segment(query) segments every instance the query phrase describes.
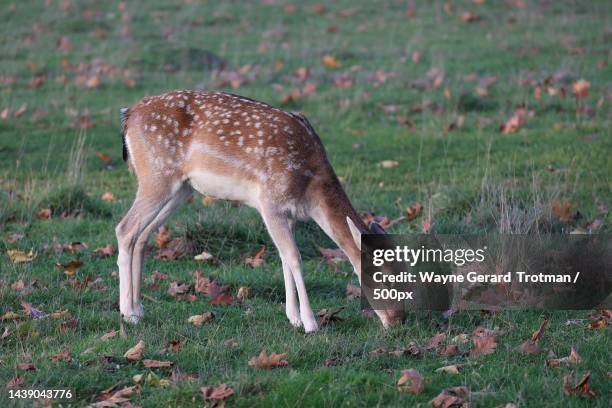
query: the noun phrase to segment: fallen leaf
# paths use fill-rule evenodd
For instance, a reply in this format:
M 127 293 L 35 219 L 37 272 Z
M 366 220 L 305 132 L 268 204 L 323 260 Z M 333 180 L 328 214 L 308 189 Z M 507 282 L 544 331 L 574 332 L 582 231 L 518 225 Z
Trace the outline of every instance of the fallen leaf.
M 454 344 L 450 344 L 438 351 L 438 355 L 447 356 L 453 356 L 457 354 L 458 352 L 458 346 Z
M 558 217 L 560 221 L 564 222 L 568 222 L 572 221 L 574 217 L 572 213 L 572 207 L 573 205 L 571 201 L 567 199 L 562 200 L 556 199 L 552 201 L 552 211 L 554 215 Z
M 346 289 L 346 295 L 348 300 L 349 300 L 362 297 L 361 296 L 361 291 L 360 287 L 355 285 L 351 283 L 348 283 Z
M 532 342 L 538 342 L 541 338 L 550 320 L 546 319 L 545 319 L 537 330 L 532 334 L 531 339 Z
M 418 394 L 422 392 L 424 388 L 423 379 L 419 372 L 415 369 L 412 368 L 407 370 L 402 371 L 402 375 L 400 377 L 397 382 L 397 387 L 400 392 Z
M 580 79 L 572 84 L 572 92 L 575 98 L 579 100 L 581 100 L 587 97 L 589 93 L 590 86 L 589 82 L 583 79 Z
M 249 297 L 251 289 L 248 287 L 242 286 L 240 287 L 239 287 L 236 298 L 238 301 L 242 302 L 244 301 Z
M 323 65 L 331 69 L 338 69 L 342 67 L 342 65 L 335 57 L 330 55 L 327 55 L 323 57 L 321 61 Z
M 0 335 L 0 339 L 4 339 L 8 337 L 10 335 L 10 331 L 9 331 L 8 327 L 4 327 L 3 330 L 2 334 Z
M 100 340 L 105 341 L 116 336 L 118 333 L 118 331 L 114 330 L 111 331 L 104 334 L 100 337 Z
M 23 115 L 27 110 L 27 103 L 23 103 L 14 113 L 14 117 L 17 118 Z
M 107 246 L 97 248 L 93 250 L 93 254 L 95 257 L 102 258 L 110 257 L 114 255 L 115 253 L 115 249 L 113 245 L 111 244 L 105 245 Z
M 43 311 L 32 306 L 32 304 L 27 302 L 21 302 L 21 304 L 26 314 L 35 319 L 41 318 L 47 316 L 47 313 Z
M 470 356 L 485 355 L 494 353 L 497 346 L 497 343 L 494 335 L 489 335 L 487 336 L 473 336 L 472 340 L 473 342 L 473 347 L 470 351 Z
M 20 318 L 20 316 L 16 313 L 12 311 L 9 311 L 0 317 L 1 322 L 2 321 L 13 320 L 19 320 Z
M 466 365 L 464 364 L 457 364 L 453 365 L 450 365 L 441 367 L 435 370 L 435 372 L 448 374 L 452 374 L 454 375 L 459 374 L 459 371 Z
M 229 294 L 225 293 L 219 293 L 216 297 L 208 302 L 211 305 L 228 305 L 233 304 L 234 300 L 233 296 Z
M 165 226 L 161 226 L 158 230 L 158 231 L 155 235 L 155 241 L 159 249 L 162 249 L 166 247 L 166 246 L 170 240 L 170 235 L 168 227 Z
M 200 390 L 203 395 L 203 399 L 206 401 L 220 401 L 226 399 L 234 394 L 234 390 L 226 384 L 224 383 L 219 385 L 213 386 L 209 386 L 201 387 Z
M 596 397 L 596 393 L 590 389 L 589 384 L 589 380 L 591 375 L 591 371 L 589 369 L 584 375 L 578 382 L 575 386 L 572 386 L 570 382 L 573 376 L 573 372 L 570 373 L 563 376 L 563 391 L 565 395 L 576 395 L 582 397 L 588 398 L 592 398 Z
M 537 343 L 530 340 L 528 340 L 521 344 L 519 348 L 522 353 L 527 354 L 538 354 L 542 352 L 543 351 Z
M 446 337 L 446 334 L 442 333 L 437 333 L 428 340 L 424 347 L 427 350 L 429 350 L 437 348 L 440 344 Z
M 36 366 L 32 363 L 18 363 L 20 364 L 16 364 L 15 368 L 19 370 L 30 371 L 35 371 L 37 370 Z
M 5 386 L 6 389 L 10 389 L 15 388 L 21 386 L 24 382 L 25 381 L 24 377 L 18 376 L 16 376 L 7 382 Z
M 55 311 L 51 313 L 50 312 L 50 317 L 55 320 L 64 319 L 69 319 L 72 317 L 70 311 L 69 313 L 68 309 L 64 309 L 64 310 Z
M 466 12 L 465 12 L 459 16 L 459 20 L 466 23 L 470 23 L 475 22 L 480 20 L 481 18 L 478 14 L 472 11 L 468 11 Z
M 26 263 L 30 262 L 34 259 L 36 255 L 33 252 L 33 250 L 31 250 L 27 253 L 24 252 L 19 250 L 9 249 L 7 252 L 8 256 L 11 261 L 12 262 L 16 264 L 22 263 Z
M 550 368 L 558 366 L 562 364 L 571 364 L 575 365 L 580 363 L 582 360 L 580 356 L 577 352 L 574 347 L 572 347 L 569 356 L 557 359 L 554 358 L 545 360 L 545 365 Z
M 255 255 L 251 257 L 247 257 L 245 260 L 245 264 L 249 265 L 255 268 L 263 266 L 264 262 L 263 256 L 264 256 L 266 248 L 263 244 Z
M 167 292 L 170 296 L 174 296 L 175 297 L 182 294 L 186 293 L 189 289 L 191 285 L 187 284 L 180 284 L 176 281 L 172 281 L 174 282 L 171 282 L 169 288 Z
M 264 350 L 262 350 L 258 357 L 253 357 L 248 361 L 248 365 L 254 367 L 265 369 L 269 369 L 277 367 L 284 367 L 288 365 L 288 362 L 284 359 L 287 357 L 287 353 L 282 353 L 278 354 L 276 353 L 272 353 L 268 356 Z
M 110 390 L 106 390 L 102 392 L 98 402 L 89 405 L 88 407 L 93 408 L 117 407 L 121 405 L 125 407 L 124 403 L 128 402 L 131 397 L 132 397 L 138 386 L 139 385 L 134 386 L 126 387 L 111 394 L 113 386 Z
M 73 260 L 66 264 L 58 264 L 56 265 L 64 270 L 64 274 L 71 277 L 75 275 L 79 267 L 83 266 L 83 262 L 79 260 Z
M 190 317 L 189 317 L 187 321 L 197 327 L 201 327 L 202 325 L 203 324 L 209 322 L 213 320 L 215 316 L 213 312 L 205 312 L 202 314 L 198 315 L 194 315 Z
M 387 169 L 397 167 L 399 164 L 399 162 L 394 160 L 384 160 L 379 163 L 380 168 L 381 167 Z
M 320 324 L 321 326 L 325 326 L 329 324 L 330 322 L 335 321 L 341 321 L 345 319 L 339 316 L 339 314 L 343 308 L 339 308 L 337 309 L 322 309 L 317 313 L 318 317 L 320 317 Z
M 450 387 L 445 389 L 436 397 L 429 402 L 435 407 L 441 407 L 445 408 L 456 407 L 461 407 L 465 403 L 469 396 L 469 391 L 467 387 L 463 386 L 459 386 L 455 387 Z
M 116 200 L 115 196 L 114 195 L 111 191 L 107 191 L 103 193 L 101 197 L 102 200 L 108 202 L 115 202 Z
M 500 126 L 500 131 L 504 134 L 508 134 L 516 132 L 520 128 L 525 124 L 525 109 L 521 108 L 515 110 L 515 111 L 512 115 L 505 123 Z
M 162 361 L 149 359 L 145 359 L 144 361 L 143 359 L 143 365 L 148 368 L 156 368 L 171 367 L 174 363 L 175 362 L 169 361 Z
M 55 362 L 59 362 L 61 361 L 66 362 L 70 362 L 72 361 L 72 357 L 70 351 L 66 348 L 64 351 L 57 354 L 51 357 L 51 361 Z
M 97 157 L 101 160 L 106 163 L 110 163 L 111 159 L 111 157 L 103 152 L 97 151 L 96 154 Z
M 123 356 L 129 360 L 135 361 L 141 359 L 145 349 L 145 344 L 143 340 L 140 340 L 136 345 L 131 348 L 127 350 Z
M 209 264 L 213 264 L 217 263 L 213 255 L 208 252 L 204 251 L 203 252 L 199 254 L 194 256 L 194 260 L 201 261 L 205 262 Z
M 407 221 L 411 221 L 417 218 L 421 213 L 423 207 L 422 206 L 420 202 L 418 202 L 413 205 L 409 207 L 407 207 L 405 211 L 406 213 L 406 219 Z

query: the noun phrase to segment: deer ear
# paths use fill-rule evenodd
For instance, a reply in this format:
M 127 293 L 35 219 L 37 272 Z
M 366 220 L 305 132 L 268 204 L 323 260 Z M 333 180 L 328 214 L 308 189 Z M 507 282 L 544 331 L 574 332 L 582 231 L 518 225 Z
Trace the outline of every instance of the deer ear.
M 354 241 L 356 245 L 359 249 L 361 252 L 361 233 L 360 231 L 352 220 L 347 216 L 346 219 L 351 233 Z
M 379 224 L 378 223 L 373 221 L 373 222 L 370 223 L 369 226 L 370 231 L 374 234 L 387 234 L 386 230 Z

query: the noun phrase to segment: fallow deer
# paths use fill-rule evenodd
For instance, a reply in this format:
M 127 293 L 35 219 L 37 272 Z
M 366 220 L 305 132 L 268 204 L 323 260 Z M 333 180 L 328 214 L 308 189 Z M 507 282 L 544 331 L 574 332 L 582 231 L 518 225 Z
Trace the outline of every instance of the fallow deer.
M 310 305 L 302 273 L 301 257 L 293 236 L 295 221 L 311 217 L 347 255 L 357 276 L 361 277 L 360 236 L 372 232 L 363 222 L 351 204 L 327 158 L 322 142 L 307 119 L 302 114 L 284 111 L 258 101 L 228 93 L 186 90 L 169 92 L 159 96 L 146 97 L 130 108 L 121 108 L 124 159 L 138 178 L 137 194 L 132 206 L 116 228 L 120 285 L 120 312 L 126 322 L 137 323 L 143 315 L 140 293 L 144 246 L 149 236 L 193 191 L 223 199 L 240 201 L 254 208 L 260 213 L 281 258 L 286 298 L 286 314 L 292 326 L 303 326 L 306 332 L 316 332 L 318 325 Z M 399 312 L 379 310 L 377 314 L 385 327 L 402 319 Z

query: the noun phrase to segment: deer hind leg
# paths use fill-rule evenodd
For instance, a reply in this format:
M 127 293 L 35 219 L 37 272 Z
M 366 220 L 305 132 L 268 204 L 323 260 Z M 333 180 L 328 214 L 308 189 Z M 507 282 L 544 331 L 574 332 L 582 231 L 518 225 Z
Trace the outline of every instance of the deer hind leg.
M 143 310 L 140 300 L 141 275 L 144 247 L 149 233 L 166 219 L 178 205 L 184 201 L 190 190 L 185 186 L 175 189 L 160 189 L 164 191 L 149 189 L 145 190 L 153 193 L 146 194 L 140 188 L 134 203 L 126 215 L 119 224 L 116 229 L 119 250 L 118 261 L 120 284 L 120 311 L 125 321 L 132 323 L 137 323 L 143 315 Z
M 293 236 L 293 230 L 294 222 L 285 214 L 272 210 L 263 210 L 262 216 L 269 233 L 279 252 L 282 261 L 286 296 L 286 314 L 292 325 L 297 327 L 303 324 L 304 328 L 307 333 L 318 331 L 318 325 L 311 308 L 303 278 L 301 257 Z M 297 289 L 298 299 L 294 295 Z M 299 298 L 299 310 L 297 302 Z

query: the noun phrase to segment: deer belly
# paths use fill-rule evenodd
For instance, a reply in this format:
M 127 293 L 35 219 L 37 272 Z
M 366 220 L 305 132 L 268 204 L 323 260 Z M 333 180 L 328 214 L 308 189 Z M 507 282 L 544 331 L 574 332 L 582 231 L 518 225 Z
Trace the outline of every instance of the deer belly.
M 222 175 L 207 171 L 200 171 L 190 172 L 188 176 L 192 187 L 202 194 L 221 199 L 239 201 L 243 202 L 249 206 L 256 207 L 258 189 L 257 185 L 253 181 L 246 179 L 242 179 L 228 175 Z

